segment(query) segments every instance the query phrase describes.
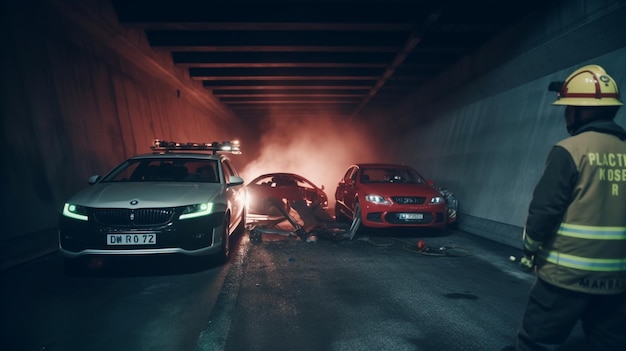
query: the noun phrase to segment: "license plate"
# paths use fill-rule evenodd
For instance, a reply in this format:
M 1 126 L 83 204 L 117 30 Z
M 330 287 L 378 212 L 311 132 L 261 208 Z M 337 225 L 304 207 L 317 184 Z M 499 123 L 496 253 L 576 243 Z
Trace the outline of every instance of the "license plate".
M 156 244 L 156 234 L 152 233 L 146 233 L 142 234 L 107 234 L 107 245 L 152 245 Z
M 398 215 L 399 219 L 406 220 L 419 220 L 423 219 L 423 214 L 421 213 L 401 213 Z

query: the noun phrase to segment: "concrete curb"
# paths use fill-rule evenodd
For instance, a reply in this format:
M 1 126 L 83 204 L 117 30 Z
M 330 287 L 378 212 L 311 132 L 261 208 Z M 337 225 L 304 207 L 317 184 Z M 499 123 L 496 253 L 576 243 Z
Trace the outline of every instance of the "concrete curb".
M 459 214 L 458 225 L 458 229 L 468 233 L 494 241 L 515 248 L 521 248 L 522 242 L 522 236 L 523 228 L 472 216 L 469 215 Z

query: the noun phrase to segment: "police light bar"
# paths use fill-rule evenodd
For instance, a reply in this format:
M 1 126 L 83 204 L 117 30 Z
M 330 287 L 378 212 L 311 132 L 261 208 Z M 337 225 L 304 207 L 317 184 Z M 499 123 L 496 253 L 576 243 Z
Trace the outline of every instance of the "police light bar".
M 241 154 L 239 141 L 235 140 L 231 141 L 225 141 L 219 142 L 215 141 L 211 143 L 194 143 L 190 142 L 186 143 L 182 143 L 155 139 L 152 146 L 150 148 L 154 151 L 168 152 L 173 151 L 212 151 L 214 155 L 218 152 L 227 152 L 235 154 Z

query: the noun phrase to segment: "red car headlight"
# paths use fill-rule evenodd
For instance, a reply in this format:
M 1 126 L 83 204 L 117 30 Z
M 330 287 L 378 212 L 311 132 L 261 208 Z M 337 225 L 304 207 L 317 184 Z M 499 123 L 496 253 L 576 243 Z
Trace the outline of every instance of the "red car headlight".
M 372 203 L 376 204 L 391 205 L 392 203 L 391 201 L 379 195 L 372 194 L 370 195 L 365 195 L 365 200 Z
M 440 196 L 437 196 L 432 198 L 431 199 L 429 203 L 429 204 L 433 205 L 437 205 L 440 204 L 445 203 L 445 199 L 444 198 Z

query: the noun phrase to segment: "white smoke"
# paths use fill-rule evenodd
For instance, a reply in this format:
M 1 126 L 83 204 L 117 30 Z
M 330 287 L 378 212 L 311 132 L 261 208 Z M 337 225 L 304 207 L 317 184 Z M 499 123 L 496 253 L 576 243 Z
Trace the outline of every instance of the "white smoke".
M 351 164 L 362 162 L 370 162 L 379 161 L 380 143 L 381 138 L 354 119 L 347 123 L 345 118 L 331 116 L 321 113 L 317 117 L 276 117 L 272 119 L 260 139 L 260 156 L 246 165 L 240 172 L 246 181 L 250 181 L 261 174 L 283 172 L 296 173 L 310 180 L 318 186 L 324 186 L 329 199 L 329 205 L 334 206 L 334 194 L 337 183 Z

